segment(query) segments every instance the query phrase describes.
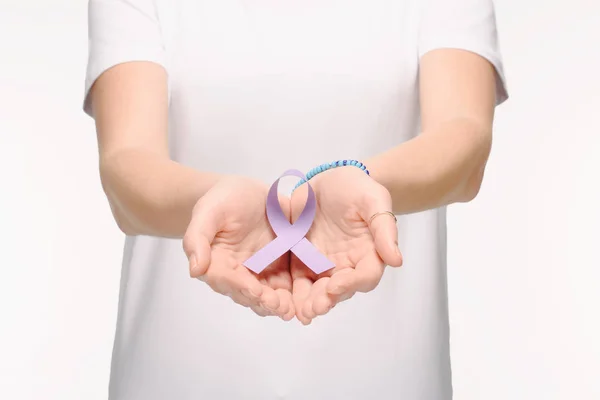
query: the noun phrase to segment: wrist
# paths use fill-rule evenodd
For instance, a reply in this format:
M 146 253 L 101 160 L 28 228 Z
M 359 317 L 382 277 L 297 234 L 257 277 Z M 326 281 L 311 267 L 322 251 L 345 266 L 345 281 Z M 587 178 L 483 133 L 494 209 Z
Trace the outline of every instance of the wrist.
M 314 167 L 308 171 L 306 175 L 306 179 L 302 179 L 298 182 L 294 188 L 294 191 L 303 184 L 324 173 L 331 171 L 351 168 L 355 171 L 361 171 L 367 175 L 370 175 L 370 172 L 366 164 L 358 160 L 352 159 L 345 159 L 341 160 L 337 160 L 332 162 L 327 162 Z

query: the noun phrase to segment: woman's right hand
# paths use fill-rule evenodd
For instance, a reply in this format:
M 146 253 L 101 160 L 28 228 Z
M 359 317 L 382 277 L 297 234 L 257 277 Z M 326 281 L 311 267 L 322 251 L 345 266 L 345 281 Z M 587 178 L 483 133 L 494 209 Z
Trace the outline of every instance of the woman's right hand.
M 291 292 L 292 279 L 289 270 L 289 258 L 286 254 L 273 263 L 258 275 L 246 268 L 242 263 L 275 238 L 266 216 L 266 202 L 268 187 L 260 181 L 242 177 L 226 177 L 213 186 L 196 204 L 192 212 L 192 217 L 183 239 L 183 247 L 189 261 L 190 276 L 201 280 L 209 285 L 214 291 L 230 297 L 234 302 L 250 308 L 259 316 L 276 315 L 287 321 L 292 319 L 295 314 Z M 280 198 L 281 208 L 289 214 L 290 204 L 288 198 Z

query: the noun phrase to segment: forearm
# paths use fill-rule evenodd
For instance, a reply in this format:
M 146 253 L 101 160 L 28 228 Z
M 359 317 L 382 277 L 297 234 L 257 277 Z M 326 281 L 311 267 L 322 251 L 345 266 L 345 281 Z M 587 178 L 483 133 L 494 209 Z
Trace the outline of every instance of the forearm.
M 372 177 L 388 189 L 392 195 L 394 212 L 400 214 L 412 213 L 439 207 L 453 203 L 469 201 L 475 197 L 479 189 L 491 147 L 491 128 L 484 128 L 467 119 L 456 119 L 426 131 L 415 138 L 365 161 Z
M 107 196 L 115 219 L 123 232 L 130 235 L 147 235 L 178 238 L 183 236 L 188 225 L 194 205 L 221 177 L 217 174 L 201 172 L 177 163 L 165 157 L 148 151 L 136 150 L 123 150 L 108 156 L 100 158 L 100 170 L 102 185 Z

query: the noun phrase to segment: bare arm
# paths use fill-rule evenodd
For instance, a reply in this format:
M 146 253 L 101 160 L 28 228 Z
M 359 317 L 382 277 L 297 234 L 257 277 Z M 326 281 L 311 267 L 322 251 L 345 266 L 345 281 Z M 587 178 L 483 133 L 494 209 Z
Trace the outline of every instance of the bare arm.
M 102 74 L 95 83 L 90 92 L 92 111 L 96 122 L 99 150 L 99 165 L 102 184 L 119 228 L 128 235 L 148 235 L 179 238 L 184 235 L 195 203 L 221 178 L 216 174 L 200 172 L 172 161 L 169 157 L 167 133 L 168 105 L 166 72 L 161 66 L 148 62 L 128 62 L 114 66 Z
M 484 169 L 491 149 L 493 120 L 495 103 L 495 74 L 492 65 L 485 59 L 471 52 L 455 49 L 437 49 L 426 54 L 421 58 L 420 73 L 420 95 L 422 118 L 422 134 L 365 162 L 371 172 L 371 176 L 388 189 L 392 195 L 394 212 L 399 214 L 417 212 L 458 202 L 468 202 L 477 196 L 483 177 Z

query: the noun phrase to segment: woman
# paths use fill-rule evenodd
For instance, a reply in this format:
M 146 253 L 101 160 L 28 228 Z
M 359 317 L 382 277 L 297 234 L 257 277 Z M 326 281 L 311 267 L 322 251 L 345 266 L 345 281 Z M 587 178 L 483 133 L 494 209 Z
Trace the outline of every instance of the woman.
M 109 392 L 111 400 L 198 399 L 369 399 L 440 400 L 452 398 L 446 282 L 446 204 L 473 200 L 479 190 L 490 149 L 494 108 L 507 98 L 491 0 L 248 1 L 242 0 L 91 0 L 89 4 L 90 52 L 83 109 L 96 120 L 102 183 L 118 226 L 127 234 Z M 306 238 L 336 266 L 318 276 L 289 251 L 260 274 L 251 273 L 242 263 L 276 237 L 264 213 L 269 185 L 289 168 L 305 171 L 324 163 L 344 159 L 359 159 L 371 174 L 354 165 L 331 168 L 310 179 L 318 204 L 315 220 Z M 297 181 L 284 177 L 279 202 L 288 219 L 297 220 L 307 198 L 307 184 L 290 193 Z

